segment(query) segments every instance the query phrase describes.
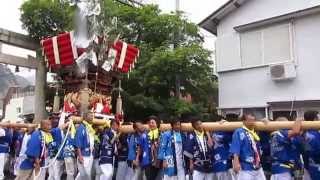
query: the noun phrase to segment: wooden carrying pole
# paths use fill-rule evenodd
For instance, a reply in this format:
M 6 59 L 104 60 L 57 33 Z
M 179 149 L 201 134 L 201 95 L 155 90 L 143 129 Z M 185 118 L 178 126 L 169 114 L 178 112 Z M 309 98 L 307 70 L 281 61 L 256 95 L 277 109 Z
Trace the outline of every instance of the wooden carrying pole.
M 255 130 L 260 131 L 274 131 L 280 129 L 288 129 L 293 127 L 294 121 L 272 121 L 266 122 L 258 121 L 256 122 L 255 123 Z M 206 131 L 232 131 L 236 129 L 237 128 L 242 127 L 243 123 L 241 122 L 204 122 L 202 125 Z M 320 121 L 302 121 L 302 129 L 320 129 Z M 98 119 L 94 119 L 90 123 L 97 125 L 102 125 L 109 124 L 110 121 L 106 120 Z M 122 125 L 121 128 L 121 132 L 126 133 L 132 133 L 133 129 L 132 125 Z M 191 125 L 191 123 L 182 123 L 182 130 L 185 131 L 192 131 L 193 129 Z M 171 128 L 170 124 L 161 124 L 160 126 L 160 130 L 163 131 L 171 129 Z M 77 117 L 78 118 L 73 118 L 75 122 L 79 122 L 81 120 Z M 148 128 L 147 124 L 145 127 Z
M 14 123 L 4 122 L 0 122 L 0 127 L 4 127 L 19 128 L 37 128 L 38 126 L 38 124 L 26 123 Z
M 294 121 L 271 121 L 266 123 L 257 121 L 255 124 L 255 130 L 260 131 L 274 131 L 280 129 L 288 129 L 292 127 L 294 123 Z M 236 129 L 237 128 L 242 127 L 242 122 L 206 122 L 201 124 L 203 126 L 205 130 L 210 131 L 232 131 Z M 3 127 L 12 127 L 21 128 L 36 127 L 39 125 L 35 124 L 12 123 L 6 123 L 0 122 L 0 126 Z M 320 121 L 302 121 L 302 128 L 303 130 L 308 129 L 320 129 Z M 110 120 L 94 119 L 88 122 L 98 126 L 106 125 L 109 126 Z M 120 131 L 123 133 L 132 133 L 133 129 L 132 125 L 122 125 Z M 192 131 L 191 123 L 182 123 L 182 130 L 185 131 Z M 170 124 L 161 124 L 160 129 L 162 131 L 168 130 L 172 128 L 171 127 Z M 72 118 L 75 123 L 79 123 L 83 120 L 79 117 L 72 117 Z M 147 125 L 145 125 L 146 129 L 148 129 Z
M 207 123 L 202 123 L 202 125 L 206 131 L 232 131 L 236 129 L 237 128 L 242 127 L 243 123 L 241 122 L 226 122 L 222 123 L 216 122 L 205 122 Z M 280 129 L 288 129 L 292 127 L 294 123 L 293 121 L 289 121 L 285 122 L 283 121 L 279 122 L 281 121 L 274 122 L 276 121 L 272 121 L 267 123 L 261 122 L 256 122 L 255 125 L 255 130 L 260 131 L 274 131 Z M 320 129 L 320 121 L 302 121 L 302 129 Z M 129 133 L 133 132 L 133 130 L 132 126 L 128 125 L 123 125 L 121 128 L 121 132 L 125 133 Z M 191 125 L 191 123 L 182 123 L 182 130 L 185 131 L 192 131 L 193 129 Z M 170 124 L 161 124 L 160 128 L 162 132 L 163 131 L 171 129 L 171 128 Z

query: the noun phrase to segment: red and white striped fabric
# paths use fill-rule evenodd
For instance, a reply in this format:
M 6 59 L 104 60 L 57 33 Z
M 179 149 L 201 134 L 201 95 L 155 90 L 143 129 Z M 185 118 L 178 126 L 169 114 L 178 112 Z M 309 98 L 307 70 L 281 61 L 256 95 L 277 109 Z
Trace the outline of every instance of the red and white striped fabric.
M 125 42 L 118 40 L 113 45 L 109 50 L 109 53 L 115 50 L 116 52 L 115 60 L 113 68 L 114 70 L 119 71 L 123 73 L 128 73 L 133 67 L 134 69 L 134 64 L 135 64 L 139 55 L 139 49 L 133 45 L 129 44 L 128 44 Z
M 41 41 L 41 45 L 43 50 L 43 52 L 47 60 L 48 64 L 49 67 L 56 68 L 62 66 L 72 65 L 74 62 L 78 57 L 78 53 L 73 40 L 73 32 L 68 32 L 66 33 L 60 34 L 57 36 L 45 39 Z

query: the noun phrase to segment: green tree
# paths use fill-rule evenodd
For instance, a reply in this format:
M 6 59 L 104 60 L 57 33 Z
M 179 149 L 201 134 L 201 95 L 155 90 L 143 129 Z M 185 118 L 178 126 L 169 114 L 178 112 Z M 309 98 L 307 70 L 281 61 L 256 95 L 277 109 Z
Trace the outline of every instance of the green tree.
M 140 51 L 140 56 L 137 64 L 134 70 L 128 76 L 123 74 L 123 97 L 125 114 L 131 118 L 143 118 L 152 114 L 168 116 L 179 116 L 185 113 L 192 113 L 201 115 L 206 114 L 210 115 L 214 113 L 217 99 L 217 85 L 216 78 L 213 74 L 212 62 L 210 59 L 210 52 L 202 47 L 203 39 L 199 34 L 199 30 L 197 26 L 189 21 L 182 13 L 172 13 L 168 14 L 162 13 L 158 7 L 153 5 L 147 5 L 140 8 L 133 8 L 111 0 L 104 0 L 102 9 L 105 16 L 104 23 L 113 35 L 119 34 L 122 39 L 139 47 Z M 64 4 L 57 4 L 57 1 L 50 2 L 43 0 L 27 0 L 22 7 L 22 21 L 24 26 L 33 37 L 39 38 L 56 34 L 59 31 L 69 30 L 72 24 L 70 19 L 73 13 L 73 9 Z M 183 93 L 190 93 L 193 99 L 192 103 L 184 101 L 175 96 L 171 96 L 170 92 L 175 90 L 177 77 L 184 88 Z M 32 12 L 46 12 L 47 8 L 53 6 L 61 7 L 50 13 L 45 13 L 46 16 L 40 16 Z M 44 17 L 49 19 L 54 23 L 46 23 Z M 117 17 L 117 24 L 110 22 L 114 22 L 114 17 Z M 118 96 L 115 92 L 114 99 Z M 59 28 L 56 28 L 56 24 L 59 24 Z M 37 31 L 41 28 L 41 32 Z
M 21 16 L 20 20 L 21 20 L 23 24 L 23 28 L 26 29 L 31 37 L 37 40 L 40 40 L 47 37 L 53 36 L 59 33 L 70 30 L 72 27 L 72 23 L 73 9 L 66 3 L 60 3 L 60 0 L 29 0 L 25 1 L 21 7 Z
M 110 15 L 118 17 L 118 23 L 117 27 L 114 31 L 120 34 L 122 38 L 138 46 L 141 51 L 137 66 L 131 74 L 128 80 L 125 77 L 124 88 L 128 96 L 124 97 L 129 104 L 124 107 L 128 116 L 140 118 L 151 114 L 164 114 L 168 116 L 179 116 L 185 113 L 203 114 L 207 113 L 211 114 L 214 113 L 217 100 L 217 87 L 216 78 L 213 74 L 212 62 L 210 59 L 210 52 L 202 47 L 203 39 L 199 34 L 199 30 L 197 26 L 186 19 L 182 13 L 178 14 L 164 14 L 159 10 L 157 6 L 146 6 L 142 8 L 136 9 L 126 6 L 118 5 L 115 11 L 109 11 Z M 190 93 L 193 98 L 193 103 L 191 104 L 181 100 L 179 98 L 170 96 L 170 91 L 175 89 L 177 74 L 179 77 L 182 85 L 185 89 L 184 91 Z M 114 4 L 113 1 L 107 1 L 106 6 L 113 7 L 108 4 Z M 177 48 L 172 48 L 173 43 Z

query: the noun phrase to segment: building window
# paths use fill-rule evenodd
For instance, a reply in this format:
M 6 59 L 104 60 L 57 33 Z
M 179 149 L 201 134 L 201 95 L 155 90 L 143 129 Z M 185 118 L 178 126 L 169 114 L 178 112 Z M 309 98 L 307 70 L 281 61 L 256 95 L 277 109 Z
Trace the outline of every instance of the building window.
M 21 107 L 17 107 L 17 109 L 16 107 L 17 113 L 21 113 Z
M 261 65 L 263 64 L 262 55 L 262 32 L 260 31 L 251 31 L 249 32 L 248 32 L 241 34 L 241 51 L 242 67 L 254 66 Z
M 297 112 L 295 111 L 274 111 L 272 112 L 273 116 L 273 120 L 275 120 L 280 117 L 284 117 L 288 119 L 289 120 L 294 120 L 297 116 Z
M 244 108 L 243 110 L 243 114 L 253 114 L 256 118 L 256 119 L 260 120 L 266 118 L 266 108 Z
M 242 109 L 240 108 L 232 108 L 228 109 L 221 109 L 221 114 L 219 114 L 225 117 L 230 114 L 238 115 L 238 117 L 241 116 L 242 112 Z
M 292 48 L 292 33 L 291 29 L 292 27 L 290 23 L 286 23 L 288 24 L 275 25 L 255 30 L 244 32 L 240 34 L 241 58 L 241 63 L 242 67 L 250 67 L 280 63 L 288 62 L 293 61 Z

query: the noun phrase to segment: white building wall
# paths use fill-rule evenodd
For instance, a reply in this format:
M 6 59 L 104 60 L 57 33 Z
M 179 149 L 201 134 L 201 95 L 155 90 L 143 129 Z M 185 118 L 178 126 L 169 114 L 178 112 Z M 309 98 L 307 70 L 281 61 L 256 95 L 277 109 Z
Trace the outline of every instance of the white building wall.
M 320 5 L 320 0 L 249 0 L 241 6 L 236 10 L 225 17 L 220 22 L 217 30 L 218 38 L 222 35 L 231 34 L 235 32 L 233 28 L 237 26 L 274 17 L 304 9 L 309 8 Z
M 13 121 L 17 120 L 17 119 L 20 114 L 22 115 L 30 114 L 34 113 L 34 96 L 26 96 L 24 97 L 20 97 L 12 98 L 6 107 L 6 111 L 4 120 L 8 120 Z M 20 109 L 20 113 L 18 111 L 19 107 Z
M 18 97 L 20 98 L 15 98 L 11 99 L 9 103 L 6 106 L 6 111 L 4 120 L 8 120 L 13 121 L 16 119 L 19 114 L 22 114 L 22 113 L 19 113 L 17 110 L 19 107 L 21 110 L 21 112 L 22 112 L 23 106 L 23 97 Z
M 241 64 L 241 54 L 239 49 L 228 49 L 228 46 L 218 46 L 217 51 L 218 71 L 220 63 L 219 82 L 219 108 L 225 108 L 262 107 L 267 106 L 267 102 L 278 101 L 309 100 L 320 100 L 320 85 L 318 77 L 320 64 L 320 51 L 319 47 L 320 37 L 320 14 L 307 16 L 294 20 L 293 27 L 294 32 L 293 37 L 295 60 L 297 64 L 297 77 L 291 81 L 275 82 L 271 80 L 268 66 L 240 70 L 236 70 Z M 229 43 L 236 47 L 240 44 L 239 35 L 233 28 L 240 25 L 277 16 L 301 9 L 311 7 L 316 5 L 320 5 L 320 0 L 250 0 L 248 2 L 223 19 L 218 26 L 218 37 L 217 44 L 225 38 L 236 37 Z M 236 69 L 233 71 L 221 72 L 221 65 L 225 59 L 220 54 L 233 53 L 224 56 L 228 56 L 234 60 L 230 69 Z M 224 64 L 224 67 L 228 67 L 228 64 Z M 237 68 L 233 65 L 239 65 Z
M 25 96 L 23 100 L 23 111 L 22 111 L 24 115 L 27 114 L 32 114 L 34 113 L 35 103 L 35 97 L 33 96 Z
M 320 56 L 319 44 L 320 40 L 320 14 L 316 15 L 304 17 L 295 21 L 294 26 L 295 33 L 294 38 L 296 59 L 298 63 L 296 69 L 297 73 L 297 77 L 290 81 L 286 81 L 276 82 L 271 79 L 268 66 L 254 68 L 227 72 L 219 73 L 219 97 L 220 107 L 224 108 L 239 107 L 246 107 L 267 106 L 266 102 L 279 101 L 306 100 L 320 100 L 320 85 L 318 76 L 319 72 L 320 62 L 319 58 Z

